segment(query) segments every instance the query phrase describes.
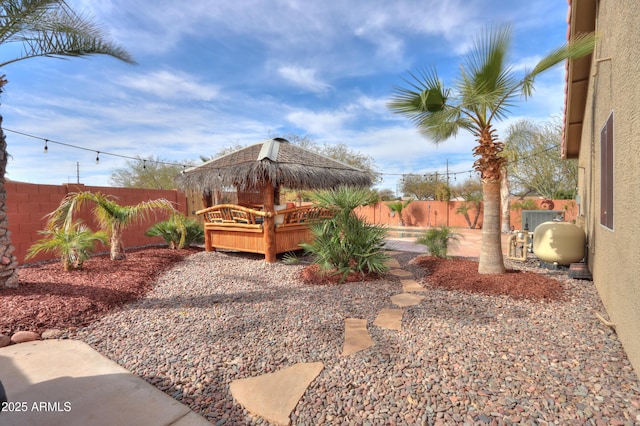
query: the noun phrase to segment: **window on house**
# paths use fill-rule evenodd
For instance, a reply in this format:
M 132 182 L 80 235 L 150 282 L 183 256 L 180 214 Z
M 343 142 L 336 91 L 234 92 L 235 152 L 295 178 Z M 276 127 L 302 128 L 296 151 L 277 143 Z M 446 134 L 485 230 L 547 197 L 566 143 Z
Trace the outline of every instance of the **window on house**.
M 614 176 L 613 165 L 613 111 L 601 131 L 601 209 L 601 224 L 608 228 L 613 229 L 614 212 L 613 199 L 614 186 L 613 181 Z

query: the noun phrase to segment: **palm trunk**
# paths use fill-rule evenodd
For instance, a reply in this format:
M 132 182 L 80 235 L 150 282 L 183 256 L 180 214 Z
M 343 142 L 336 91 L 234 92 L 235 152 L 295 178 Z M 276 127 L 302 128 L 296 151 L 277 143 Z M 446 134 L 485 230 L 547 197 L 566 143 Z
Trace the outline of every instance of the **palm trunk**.
M 461 211 L 465 220 L 467 224 L 469 229 L 472 229 L 472 226 L 470 218 L 468 214 L 469 207 L 466 203 L 465 204 Z
M 110 256 L 111 260 L 121 260 L 126 258 L 126 256 L 122 240 L 122 227 L 118 224 L 113 224 L 112 229 L 110 240 Z
M 502 233 L 511 233 L 510 214 L 510 197 L 508 173 L 505 166 L 502 171 L 502 175 L 500 191 L 501 199 L 502 221 Z
M 5 287 L 14 288 L 18 287 L 19 278 L 18 275 L 18 263 L 17 259 L 13 253 L 15 249 L 12 245 L 10 239 L 10 233 L 6 211 L 7 205 L 6 201 L 7 197 L 4 178 L 6 173 L 7 159 L 7 149 L 6 138 L 2 128 L 2 117 L 0 114 L 0 288 Z
M 474 202 L 475 212 L 474 219 L 471 229 L 475 229 L 477 225 L 481 210 L 481 203 L 477 201 Z
M 478 271 L 480 274 L 500 274 L 505 273 L 505 269 L 501 244 L 500 209 L 500 181 L 493 179 L 483 179 L 484 209 L 483 215 L 482 240 Z

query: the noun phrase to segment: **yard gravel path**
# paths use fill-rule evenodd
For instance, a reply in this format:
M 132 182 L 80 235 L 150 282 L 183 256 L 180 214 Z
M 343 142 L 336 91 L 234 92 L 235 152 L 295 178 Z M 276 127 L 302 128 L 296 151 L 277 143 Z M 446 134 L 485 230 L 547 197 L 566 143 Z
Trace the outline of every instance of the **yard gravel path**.
M 382 329 L 372 324 L 381 308 L 394 308 L 389 297 L 402 292 L 401 279 L 390 276 L 382 280 L 331 286 L 302 286 L 298 276 L 304 265 L 266 264 L 256 256 L 201 251 L 159 276 L 154 289 L 144 298 L 68 336 L 84 340 L 105 355 L 217 424 L 268 424 L 264 420 L 250 415 L 232 398 L 228 385 L 234 380 L 272 372 L 297 363 L 323 361 L 325 368 L 311 385 L 292 414 L 292 424 L 309 425 L 330 424 L 377 425 L 433 424 L 630 425 L 640 424 L 640 382 L 631 367 L 614 332 L 598 320 L 592 311 L 605 312 L 592 282 L 565 279 L 566 300 L 548 303 L 431 289 L 420 304 L 405 311 L 401 331 Z M 374 346 L 350 356 L 341 357 L 345 318 L 367 318 Z M 409 262 L 416 254 L 402 253 L 393 257 L 420 282 L 425 272 Z

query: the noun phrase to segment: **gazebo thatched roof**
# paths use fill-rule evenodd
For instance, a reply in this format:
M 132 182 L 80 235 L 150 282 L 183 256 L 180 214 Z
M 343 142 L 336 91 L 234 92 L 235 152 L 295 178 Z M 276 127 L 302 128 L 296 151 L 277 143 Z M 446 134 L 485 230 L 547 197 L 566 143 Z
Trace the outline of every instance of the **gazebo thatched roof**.
M 372 182 L 371 176 L 366 172 L 304 148 L 289 143 L 286 139 L 274 138 L 239 150 L 186 170 L 176 180 L 179 188 L 183 190 L 192 190 L 209 193 L 216 189 L 235 187 L 239 190 L 249 190 L 263 188 L 268 181 L 275 188 L 282 187 L 292 189 L 325 189 L 342 185 L 357 186 L 370 186 Z

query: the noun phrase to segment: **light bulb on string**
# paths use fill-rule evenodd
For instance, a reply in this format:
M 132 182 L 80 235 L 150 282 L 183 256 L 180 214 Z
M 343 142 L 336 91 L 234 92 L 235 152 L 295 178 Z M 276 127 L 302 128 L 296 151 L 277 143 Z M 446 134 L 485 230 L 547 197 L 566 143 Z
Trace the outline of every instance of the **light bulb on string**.
M 44 152 L 46 155 L 48 152 L 48 141 L 49 140 L 45 139 Z
M 146 160 L 143 160 L 143 169 L 146 169 Z
M 96 157 L 96 164 L 99 164 L 100 159 L 99 158 L 100 151 L 96 151 L 97 156 Z

